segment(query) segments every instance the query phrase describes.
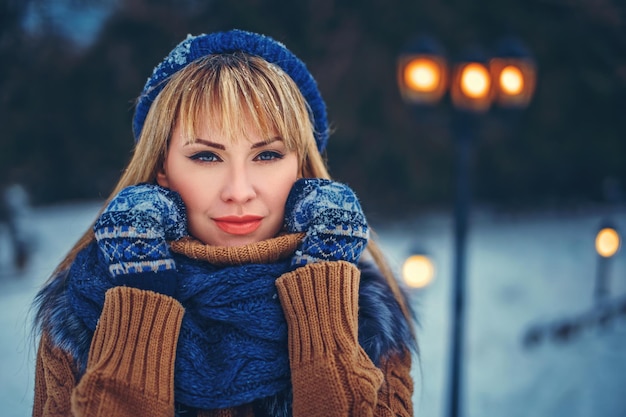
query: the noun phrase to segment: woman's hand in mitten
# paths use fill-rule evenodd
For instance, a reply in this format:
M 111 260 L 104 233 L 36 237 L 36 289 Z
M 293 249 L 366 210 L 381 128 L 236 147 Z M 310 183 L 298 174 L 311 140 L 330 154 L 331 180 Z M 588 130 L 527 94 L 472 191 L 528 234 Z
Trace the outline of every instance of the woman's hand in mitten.
M 178 193 L 154 184 L 143 183 L 125 188 L 112 199 L 94 225 L 94 229 L 96 241 L 108 264 L 110 274 L 117 285 L 125 285 L 158 292 L 168 295 L 174 295 L 176 288 L 176 266 L 171 254 L 167 241 L 177 240 L 187 235 L 187 221 L 184 203 Z
M 305 232 L 305 236 L 300 247 L 292 261 L 293 265 L 304 265 L 311 262 L 344 260 L 353 263 L 357 262 L 368 241 L 369 232 L 364 213 L 354 192 L 346 185 L 326 179 L 310 178 L 297 180 L 288 195 L 285 212 L 286 221 L 286 227 L 289 232 Z

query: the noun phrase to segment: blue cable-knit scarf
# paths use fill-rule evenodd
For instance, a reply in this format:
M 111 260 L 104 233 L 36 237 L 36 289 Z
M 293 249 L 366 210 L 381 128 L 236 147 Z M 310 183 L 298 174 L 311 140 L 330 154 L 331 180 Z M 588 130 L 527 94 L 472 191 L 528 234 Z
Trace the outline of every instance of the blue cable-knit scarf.
M 175 363 L 175 397 L 177 403 L 191 408 L 208 409 L 234 407 L 252 402 L 262 415 L 290 416 L 291 391 L 287 341 L 287 327 L 275 286 L 275 279 L 289 270 L 290 259 L 273 259 L 266 263 L 217 266 L 210 262 L 192 259 L 191 254 L 175 255 L 179 276 L 177 298 L 185 308 Z M 70 269 L 64 271 L 39 292 L 36 300 L 42 325 L 55 344 L 72 355 L 76 362 L 80 376 L 85 372 L 91 340 L 103 307 L 105 292 L 112 287 L 105 263 L 96 245 L 92 244 L 79 253 Z M 359 343 L 376 366 L 387 355 L 407 349 L 417 350 L 409 322 L 404 316 L 386 280 L 372 263 L 360 262 L 361 280 L 359 291 Z
M 178 289 L 176 297 L 185 309 L 177 349 L 175 367 L 175 397 L 177 401 L 192 407 L 206 409 L 225 408 L 248 403 L 254 400 L 276 394 L 289 388 L 290 378 L 287 344 L 287 327 L 275 285 L 276 279 L 291 268 L 288 259 L 265 264 L 261 263 L 218 267 L 203 261 L 197 261 L 177 255 Z M 71 307 L 93 335 L 103 307 L 105 292 L 113 286 L 108 274 L 106 265 L 96 245 L 92 244 L 78 255 L 69 273 L 69 296 Z M 84 366 L 87 358 L 81 358 L 80 363 Z

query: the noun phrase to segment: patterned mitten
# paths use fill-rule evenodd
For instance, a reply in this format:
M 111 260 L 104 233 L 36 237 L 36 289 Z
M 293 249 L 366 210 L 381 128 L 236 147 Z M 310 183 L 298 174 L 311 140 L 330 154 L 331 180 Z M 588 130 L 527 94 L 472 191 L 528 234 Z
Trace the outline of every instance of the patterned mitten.
M 96 241 L 109 266 L 109 271 L 116 285 L 124 285 L 153 291 L 172 296 L 176 289 L 176 266 L 171 254 L 167 241 L 176 240 L 187 235 L 187 221 L 184 203 L 178 193 L 156 185 L 144 183 L 128 187 L 122 190 L 112 199 L 96 222 L 94 228 Z
M 309 178 L 296 181 L 288 197 L 285 210 L 286 220 L 286 227 L 289 232 L 305 232 L 305 236 L 299 249 L 292 260 L 292 265 L 298 266 L 313 262 L 342 260 L 354 263 L 357 262 L 368 241 L 369 231 L 365 217 L 358 200 L 353 191 L 346 185 L 326 179 Z

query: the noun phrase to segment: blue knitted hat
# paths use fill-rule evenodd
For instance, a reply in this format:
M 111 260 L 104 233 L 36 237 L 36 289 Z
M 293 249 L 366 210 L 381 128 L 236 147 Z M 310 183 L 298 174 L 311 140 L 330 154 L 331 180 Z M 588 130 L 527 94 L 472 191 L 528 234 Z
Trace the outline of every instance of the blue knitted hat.
M 267 36 L 240 30 L 233 30 L 225 32 L 220 32 L 195 36 L 190 35 L 173 49 L 169 54 L 153 71 L 151 76 L 147 81 L 137 103 L 133 120 L 133 133 L 136 141 L 138 141 L 148 112 L 156 97 L 168 82 L 170 77 L 196 59 L 213 54 L 230 53 L 239 51 L 260 57 L 278 66 L 293 79 L 311 109 L 316 143 L 320 153 L 325 149 L 328 138 L 328 125 L 325 104 L 317 87 L 317 83 L 307 69 L 304 63 L 291 52 L 281 43 Z

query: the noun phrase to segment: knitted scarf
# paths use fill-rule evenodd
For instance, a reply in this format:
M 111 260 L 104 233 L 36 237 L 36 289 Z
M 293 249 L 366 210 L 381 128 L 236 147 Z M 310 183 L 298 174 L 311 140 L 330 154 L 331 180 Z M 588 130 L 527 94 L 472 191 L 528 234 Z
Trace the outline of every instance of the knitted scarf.
M 185 309 L 177 349 L 175 367 L 175 399 L 188 406 L 206 409 L 225 408 L 243 404 L 284 391 L 289 387 L 290 379 L 287 345 L 287 327 L 275 285 L 276 279 L 290 269 L 289 255 L 293 253 L 298 243 L 298 235 L 287 235 L 242 248 L 218 248 L 187 242 L 176 242 L 171 249 L 187 252 L 186 256 L 176 255 L 178 274 L 177 299 Z M 69 290 L 71 306 L 76 316 L 81 318 L 93 335 L 103 307 L 105 291 L 113 287 L 103 258 L 94 244 L 79 253 L 69 272 Z
M 172 246 L 180 275 L 177 298 L 186 309 L 179 338 L 175 368 L 175 398 L 181 409 L 192 408 L 209 409 L 233 406 L 253 402 L 263 415 L 289 416 L 291 394 L 287 345 L 287 328 L 275 287 L 275 278 L 290 269 L 288 263 L 302 235 L 287 235 L 244 247 L 235 248 L 210 247 L 194 241 L 175 242 Z M 106 266 L 97 245 L 91 244 L 79 254 L 71 268 L 63 271 L 37 294 L 36 302 L 42 327 L 58 347 L 70 353 L 74 359 L 80 376 L 85 372 L 91 340 L 104 303 L 104 294 L 111 286 Z M 362 261 L 358 265 L 361 271 L 359 294 L 359 342 L 376 366 L 384 356 L 408 349 L 418 352 L 411 328 L 386 280 L 373 263 Z

